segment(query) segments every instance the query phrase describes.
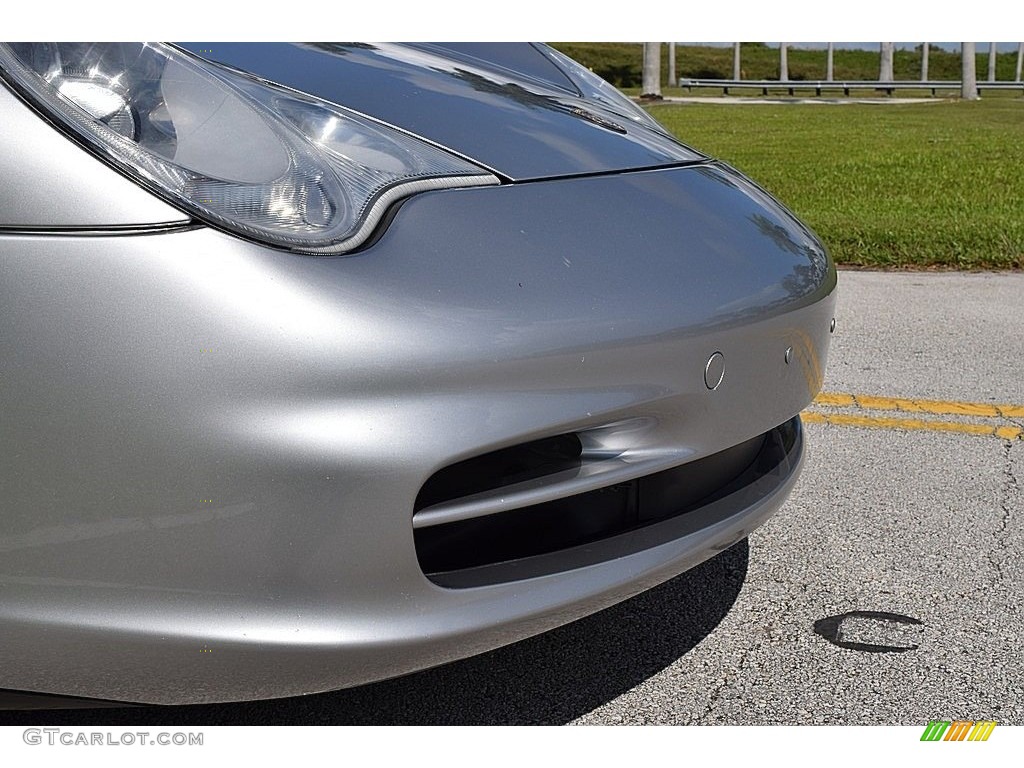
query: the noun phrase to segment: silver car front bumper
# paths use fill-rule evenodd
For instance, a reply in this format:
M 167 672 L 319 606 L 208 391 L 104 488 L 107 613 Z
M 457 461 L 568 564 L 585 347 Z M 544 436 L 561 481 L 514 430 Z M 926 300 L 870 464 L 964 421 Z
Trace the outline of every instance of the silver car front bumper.
M 0 235 L 0 388 L 4 444 L 0 471 L 0 688 L 165 704 L 265 698 L 347 687 L 464 657 L 549 629 L 628 597 L 695 565 L 748 534 L 783 502 L 797 475 L 804 446 L 796 416 L 821 387 L 834 302 L 835 270 L 813 236 L 760 190 L 721 166 L 705 166 L 422 194 L 404 203 L 376 242 L 354 257 L 315 258 L 272 251 L 205 228 L 129 236 Z M 506 514 L 696 462 L 763 435 L 754 462 L 678 513 L 569 540 L 572 546 L 439 574 L 427 574 L 417 551 L 418 532 L 444 522 Z M 560 435 L 581 435 L 592 449 L 578 471 L 491 486 L 418 509 L 416 501 L 430 477 L 467 459 Z M 712 390 L 706 369 L 717 352 L 725 360 L 722 381 Z

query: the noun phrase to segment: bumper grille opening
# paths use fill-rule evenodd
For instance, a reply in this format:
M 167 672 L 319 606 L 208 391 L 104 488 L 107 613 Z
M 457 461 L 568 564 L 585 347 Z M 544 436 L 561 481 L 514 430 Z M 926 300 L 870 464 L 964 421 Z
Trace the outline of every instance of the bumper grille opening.
M 414 536 L 419 563 L 426 575 L 441 584 L 449 581 L 445 576 L 468 569 L 529 558 L 583 545 L 631 531 L 686 513 L 726 491 L 732 483 L 754 465 L 770 432 L 723 451 L 677 467 L 624 482 L 520 508 L 415 529 Z M 426 483 L 417 500 L 417 510 L 444 501 L 456 500 L 463 492 L 479 493 L 521 480 L 581 465 L 580 441 L 575 434 L 507 449 L 463 462 L 441 470 Z
M 414 512 L 441 503 L 458 499 L 564 471 L 579 468 L 581 464 L 582 443 L 576 434 L 565 434 L 522 444 L 475 457 L 444 468 L 433 475 L 423 486 L 416 499 Z

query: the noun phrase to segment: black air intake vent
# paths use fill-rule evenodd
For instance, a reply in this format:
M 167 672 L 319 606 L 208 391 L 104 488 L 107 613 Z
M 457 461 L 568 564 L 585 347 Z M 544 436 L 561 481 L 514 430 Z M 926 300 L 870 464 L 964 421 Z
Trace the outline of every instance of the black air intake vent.
M 578 469 L 581 465 L 582 443 L 576 434 L 567 434 L 525 443 L 472 458 L 447 467 L 434 474 L 423 486 L 416 499 L 414 512 L 424 508 L 554 474 L 567 470 Z
M 641 528 L 690 511 L 730 488 L 732 483 L 754 465 L 772 431 L 715 454 L 682 464 L 669 453 L 659 466 L 657 458 L 631 462 L 625 456 L 589 455 L 577 435 L 571 434 L 527 443 L 463 461 L 439 471 L 426 482 L 418 496 L 413 521 L 417 556 L 424 573 L 440 583 L 450 583 L 449 574 L 511 561 L 519 561 L 580 546 Z

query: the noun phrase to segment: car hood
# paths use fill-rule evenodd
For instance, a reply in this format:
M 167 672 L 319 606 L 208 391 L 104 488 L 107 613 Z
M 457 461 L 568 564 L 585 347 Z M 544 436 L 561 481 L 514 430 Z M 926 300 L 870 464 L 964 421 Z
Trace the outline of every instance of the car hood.
M 179 43 L 180 47 L 202 57 L 372 116 L 462 155 L 513 181 L 650 168 L 704 160 L 704 156 L 685 146 L 614 98 L 604 98 L 574 64 L 546 47 L 523 43 L 480 44 L 232 43 Z

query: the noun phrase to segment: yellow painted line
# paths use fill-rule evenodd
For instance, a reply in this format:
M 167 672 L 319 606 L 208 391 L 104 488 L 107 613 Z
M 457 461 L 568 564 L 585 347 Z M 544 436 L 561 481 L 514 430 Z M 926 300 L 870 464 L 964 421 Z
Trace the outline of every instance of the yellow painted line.
M 856 400 L 853 395 L 840 393 L 826 393 L 822 392 L 814 400 L 815 405 L 845 407 L 856 406 Z
M 941 415 L 964 415 L 997 418 L 1024 418 L 1024 405 L 976 403 L 971 402 L 883 397 L 860 394 L 836 393 L 821 393 L 814 400 L 815 405 L 838 407 L 858 407 L 869 410 L 897 411 Z
M 1006 426 L 998 427 L 990 425 L 907 418 L 862 416 L 846 414 L 828 414 L 810 411 L 805 411 L 800 416 L 805 423 L 910 431 L 928 431 L 945 432 L 997 437 L 1006 440 L 1024 439 L 1024 429 Z

